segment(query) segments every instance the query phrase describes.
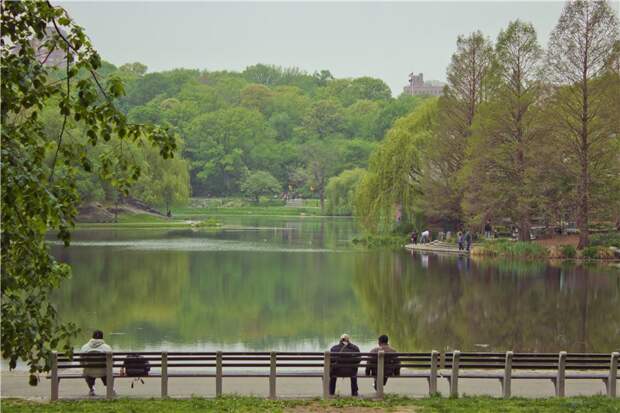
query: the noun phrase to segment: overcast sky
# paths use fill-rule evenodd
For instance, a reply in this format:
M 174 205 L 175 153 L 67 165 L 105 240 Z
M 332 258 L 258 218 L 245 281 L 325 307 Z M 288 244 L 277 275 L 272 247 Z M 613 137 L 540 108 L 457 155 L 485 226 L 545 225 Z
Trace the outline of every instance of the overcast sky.
M 493 39 L 508 22 L 517 18 L 534 23 L 541 44 L 545 45 L 549 34 L 556 23 L 564 2 L 457 2 L 363 3 L 241 2 L 119 2 L 89 1 L 85 2 L 54 2 L 66 8 L 77 23 L 83 26 L 103 58 L 117 65 L 137 61 L 146 64 L 151 72 L 181 67 L 214 70 L 226 69 L 238 71 L 258 62 L 286 66 L 296 66 L 309 72 L 328 68 L 335 77 L 371 76 L 383 79 L 397 96 L 413 71 L 424 73 L 425 79 L 445 80 L 445 71 L 454 50 L 457 35 L 480 29 Z M 614 1 L 614 8 L 618 11 L 618 2 Z

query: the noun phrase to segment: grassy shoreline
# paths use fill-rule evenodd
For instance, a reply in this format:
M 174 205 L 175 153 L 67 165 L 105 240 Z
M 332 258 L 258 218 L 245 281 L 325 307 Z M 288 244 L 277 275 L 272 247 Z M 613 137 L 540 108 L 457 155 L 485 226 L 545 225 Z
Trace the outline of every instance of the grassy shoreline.
M 502 239 L 499 240 L 485 241 L 472 247 L 471 256 L 531 259 L 537 259 L 544 260 L 548 259 L 561 260 L 600 261 L 617 261 L 618 259 L 614 254 L 613 246 L 601 245 L 593 245 L 581 250 L 577 250 L 573 245 L 556 245 L 546 246 L 533 242 L 513 241 Z
M 315 412 L 323 411 L 336 412 L 388 412 L 392 411 L 424 413 L 447 412 L 465 413 L 520 412 L 532 413 L 597 412 L 620 413 L 620 399 L 612 399 L 601 396 L 537 399 L 512 398 L 507 400 L 488 397 L 464 397 L 459 399 L 435 397 L 419 399 L 414 399 L 388 395 L 384 401 L 353 398 L 338 398 L 330 401 L 312 400 L 270 400 L 253 397 L 226 396 L 215 399 L 194 398 L 188 399 L 122 399 L 111 401 L 100 400 L 64 401 L 52 403 L 39 403 L 30 401 L 13 399 L 2 399 L 2 412 L 10 413 L 93 412 L 128 412 L 135 413 L 165 411 L 169 413 L 204 412 Z

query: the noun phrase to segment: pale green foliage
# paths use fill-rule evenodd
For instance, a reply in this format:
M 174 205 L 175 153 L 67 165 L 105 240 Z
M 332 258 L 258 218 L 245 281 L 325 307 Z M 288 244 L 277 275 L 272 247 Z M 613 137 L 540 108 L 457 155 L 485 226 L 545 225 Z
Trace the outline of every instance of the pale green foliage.
M 301 149 L 301 156 L 304 160 L 307 177 L 307 182 L 311 187 L 312 193 L 318 193 L 320 200 L 320 204 L 322 211 L 324 208 L 325 188 L 328 180 L 333 174 L 337 172 L 337 167 L 336 163 L 337 157 L 336 148 L 328 142 L 324 141 L 314 141 L 304 145 Z
M 395 223 L 396 210 L 400 208 L 403 214 L 403 220 L 411 220 L 421 206 L 421 191 L 420 180 L 424 172 L 423 154 L 437 120 L 437 99 L 432 99 L 427 101 L 411 114 L 398 120 L 388 132 L 386 138 L 372 155 L 367 173 L 361 180 L 356 191 L 355 214 L 366 229 L 370 231 L 384 231 L 392 229 Z
M 356 168 L 357 169 L 346 170 L 334 177 L 330 178 L 326 187 L 326 198 L 327 204 L 326 211 L 331 215 L 350 215 L 353 213 L 355 192 L 358 184 L 365 173 L 364 169 Z
M 130 191 L 131 196 L 151 205 L 158 207 L 164 207 L 168 212 L 171 207 L 184 205 L 188 202 L 190 194 L 189 169 L 187 161 L 179 157 L 169 160 L 162 160 L 156 151 L 149 148 L 137 149 L 136 157 L 142 158 L 143 169 L 143 173 L 139 180 L 133 185 Z M 182 150 L 182 145 L 180 141 L 177 146 Z
M 263 171 L 255 171 L 257 172 L 252 172 L 241 182 L 241 192 L 248 197 L 253 198 L 257 204 L 258 203 L 261 195 L 272 195 L 277 194 L 282 190 L 280 183 L 270 173 Z

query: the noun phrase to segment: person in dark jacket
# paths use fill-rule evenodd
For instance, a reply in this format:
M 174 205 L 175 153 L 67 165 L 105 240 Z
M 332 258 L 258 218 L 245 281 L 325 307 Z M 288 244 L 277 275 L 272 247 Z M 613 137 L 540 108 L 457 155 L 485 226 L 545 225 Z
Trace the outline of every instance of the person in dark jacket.
M 331 354 L 331 362 L 329 390 L 330 395 L 335 395 L 336 383 L 338 377 L 350 377 L 351 383 L 351 392 L 352 396 L 358 396 L 357 372 L 361 359 L 359 355 L 349 354 L 347 353 L 359 353 L 360 351 L 357 346 L 350 342 L 350 338 L 348 334 L 343 334 L 340 338 L 339 343 L 330 348 L 330 353 L 344 353 L 342 354 Z
M 484 227 L 485 237 L 487 239 L 491 239 L 493 234 L 493 229 L 490 220 L 487 220 L 487 221 Z
M 400 375 L 400 361 L 396 355 L 388 354 L 389 353 L 397 353 L 394 349 L 389 346 L 388 341 L 389 339 L 387 335 L 381 335 L 378 339 L 378 347 L 373 348 L 369 353 L 377 353 L 382 350 L 385 353 L 384 358 L 384 375 L 383 384 L 386 385 L 388 377 Z M 376 391 L 377 361 L 376 357 L 373 361 L 372 357 L 368 362 L 365 372 L 366 376 L 371 376 L 375 377 L 374 383 L 374 387 Z
M 464 237 L 467 251 L 470 251 L 471 246 L 472 242 L 472 234 L 469 232 L 471 231 L 467 231 Z

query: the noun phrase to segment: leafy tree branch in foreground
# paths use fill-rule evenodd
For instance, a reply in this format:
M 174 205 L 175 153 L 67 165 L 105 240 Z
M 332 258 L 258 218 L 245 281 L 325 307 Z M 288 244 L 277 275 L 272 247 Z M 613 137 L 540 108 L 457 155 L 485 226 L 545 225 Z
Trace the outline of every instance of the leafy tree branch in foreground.
M 49 353 L 54 349 L 70 350 L 70 340 L 78 330 L 75 324 L 61 324 L 57 319 L 55 308 L 48 302 L 48 296 L 70 273 L 69 267 L 56 261 L 50 254 L 45 242 L 45 234 L 53 230 L 67 246 L 80 198 L 75 184 L 79 173 L 95 174 L 108 181 L 122 193 L 126 193 L 130 185 L 140 177 L 140 167 L 133 162 L 131 151 L 125 151 L 128 144 L 149 144 L 156 148 L 162 158 L 171 158 L 175 149 L 175 137 L 165 129 L 149 125 L 131 124 L 115 106 L 113 101 L 124 94 L 123 84 L 118 77 L 103 79 L 97 72 L 101 65 L 101 61 L 82 28 L 73 23 L 66 11 L 47 2 L 14 2 L 2 1 L 1 51 L 2 195 L 1 269 L 2 293 L 2 357 L 9 360 L 9 368 L 15 368 L 19 359 L 29 364 L 30 384 L 37 384 L 37 373 L 49 370 Z M 53 107 L 61 125 L 57 134 L 50 135 L 41 116 L 43 109 Z M 101 152 L 95 164 L 87 155 L 88 149 L 104 141 L 107 149 Z M 66 131 L 77 126 L 83 133 L 82 140 L 69 137 Z

